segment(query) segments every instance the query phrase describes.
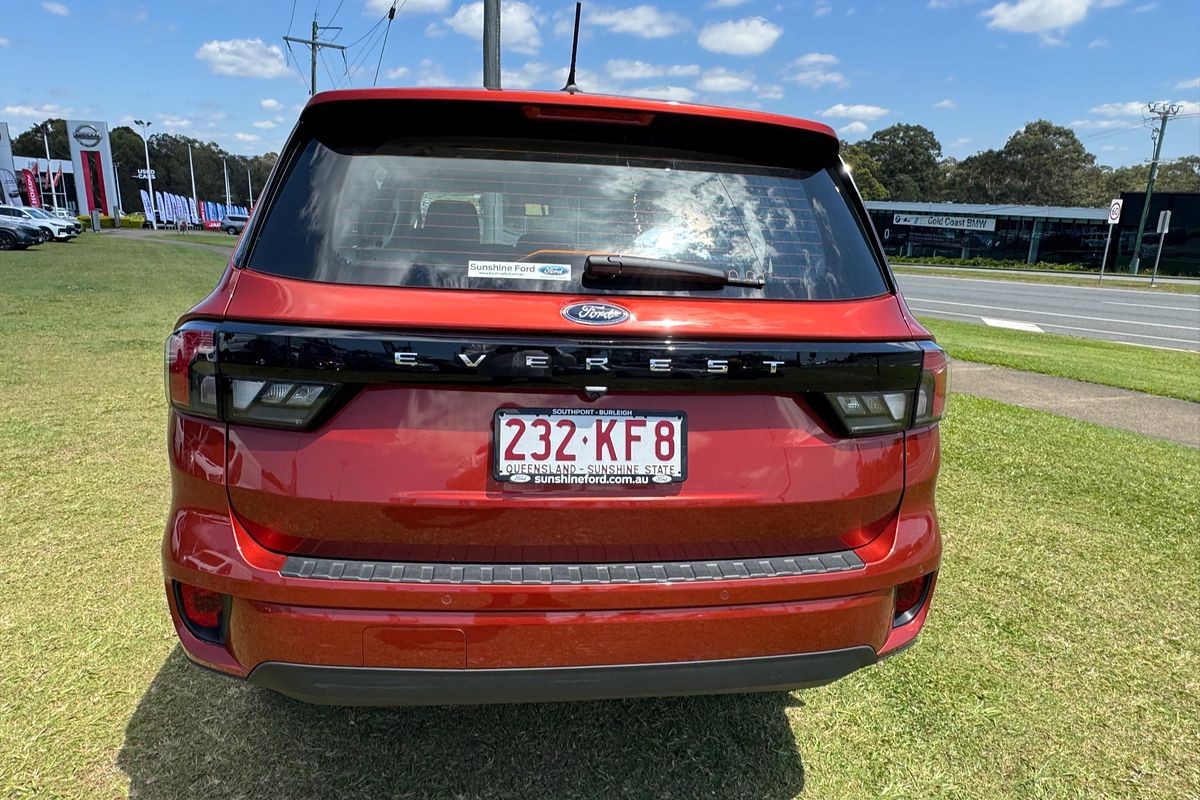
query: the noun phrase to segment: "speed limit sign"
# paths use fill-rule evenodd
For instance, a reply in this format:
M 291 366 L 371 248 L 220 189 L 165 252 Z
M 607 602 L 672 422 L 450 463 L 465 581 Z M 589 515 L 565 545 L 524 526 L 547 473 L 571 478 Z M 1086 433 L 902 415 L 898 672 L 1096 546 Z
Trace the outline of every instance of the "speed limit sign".
M 1107 220 L 1109 225 L 1114 225 L 1119 223 L 1121 215 L 1123 203 L 1123 200 L 1119 199 L 1114 199 L 1111 203 L 1108 214 L 1108 218 Z

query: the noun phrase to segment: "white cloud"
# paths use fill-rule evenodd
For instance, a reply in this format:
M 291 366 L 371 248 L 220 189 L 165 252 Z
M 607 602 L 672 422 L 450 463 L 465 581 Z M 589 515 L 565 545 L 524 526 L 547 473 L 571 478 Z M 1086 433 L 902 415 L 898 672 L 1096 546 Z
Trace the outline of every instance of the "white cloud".
M 502 84 L 505 89 L 512 89 L 550 88 L 549 84 L 552 80 L 555 70 L 547 64 L 536 62 L 529 62 L 516 69 L 505 69 L 502 73 Z
M 954 147 L 960 147 L 965 145 L 971 143 L 972 139 L 965 137 L 961 137 L 952 141 L 950 145 Z
M 1157 2 L 1150 2 L 1137 6 L 1132 9 L 1134 13 L 1142 13 L 1150 11 L 1156 8 L 1158 4 Z
M 860 135 L 868 130 L 868 126 L 864 123 L 860 121 L 854 121 L 838 129 L 838 132 L 847 135 Z
M 266 45 L 261 38 L 246 39 L 217 40 L 205 42 L 195 53 L 196 58 L 206 63 L 212 73 L 225 76 L 267 78 L 277 78 L 288 74 L 281 48 L 276 45 Z
M 1135 101 L 1120 103 L 1107 103 L 1097 106 L 1091 108 L 1089 112 L 1111 117 L 1135 117 L 1140 116 L 1147 110 L 1146 103 Z
M 690 102 L 695 98 L 696 94 L 694 90 L 686 87 L 666 85 L 660 86 L 648 86 L 630 90 L 628 94 L 635 97 L 639 97 L 680 102 Z
M 845 118 L 859 120 L 875 120 L 890 113 L 888 109 L 876 105 L 856 104 L 846 104 L 838 103 L 820 112 L 822 116 L 836 118 Z
M 813 52 L 800 56 L 792 62 L 792 66 L 801 68 L 821 66 L 831 66 L 839 63 L 839 59 L 835 55 L 824 53 Z
M 813 10 L 813 16 L 817 18 L 823 17 L 832 11 L 832 7 L 828 1 L 829 0 L 818 0 Z
M 268 130 L 277 127 L 277 123 L 271 120 L 262 120 L 252 123 L 253 127 L 259 129 Z
M 643 38 L 663 38 L 677 34 L 687 29 L 689 25 L 687 18 L 675 13 L 664 11 L 652 5 L 641 5 L 629 8 L 595 11 L 586 19 L 589 24 L 605 28 L 615 33 L 620 33 Z
M 448 9 L 451 0 L 404 0 L 402 9 L 398 7 L 398 13 L 420 13 L 443 12 Z M 392 0 L 367 0 L 364 7 L 363 15 L 378 16 L 388 13 L 392 5 Z
M 266 98 L 260 101 L 260 106 L 263 110 L 272 111 L 277 111 L 283 108 L 283 104 L 276 100 L 271 98 Z
M 239 132 L 233 134 L 233 137 L 240 142 L 248 143 L 252 142 L 256 142 L 260 140 L 259 136 L 255 134 L 250 134 Z
M 1174 87 L 1175 89 L 1179 90 L 1200 89 L 1200 76 L 1189 80 L 1182 80 L 1176 83 Z
M 42 8 L 47 12 L 56 15 L 65 17 L 70 15 L 70 10 L 65 4 L 58 2 L 42 2 Z
M 519 0 L 502 3 L 502 47 L 521 53 L 536 54 L 542 45 L 542 40 L 538 28 L 537 10 L 532 6 Z M 445 24 L 455 32 L 482 40 L 484 7 L 482 1 L 460 5 L 454 15 L 444 20 Z
M 1089 112 L 1107 118 L 1098 120 L 1092 119 L 1077 120 L 1071 123 L 1072 127 L 1105 129 L 1123 126 L 1148 115 L 1147 104 L 1139 101 L 1107 103 L 1092 107 Z M 1195 114 L 1200 113 L 1200 102 L 1186 101 L 1176 103 L 1180 108 L 1180 114 Z M 1164 99 L 1161 103 L 1168 103 Z
M 957 108 L 956 103 L 952 100 L 948 99 L 944 99 L 934 104 L 934 109 L 943 109 L 948 110 Z
M 157 119 L 163 130 L 172 130 L 177 131 L 190 129 L 193 123 L 190 119 L 168 114 L 163 114 Z
M 6 116 L 39 118 L 62 117 L 72 112 L 72 108 L 65 108 L 55 104 L 43 104 L 37 105 L 23 104 L 5 106 L 3 111 Z
M 1129 126 L 1129 120 L 1115 119 L 1094 120 L 1088 119 L 1074 120 L 1070 123 L 1070 127 L 1074 128 L 1097 129 L 1108 129 Z
M 696 85 L 700 91 L 718 93 L 743 92 L 755 86 L 753 73 L 737 73 L 722 67 L 706 70 Z
M 750 0 L 712 0 L 708 5 L 709 7 L 718 8 L 734 8 L 743 5 Z
M 417 85 L 425 87 L 432 86 L 447 86 L 454 85 L 454 82 L 440 65 L 437 64 L 430 59 L 426 58 L 421 60 L 418 67 L 418 78 Z
M 668 76 L 694 76 L 700 74 L 700 67 L 694 64 L 684 65 L 659 65 L 637 60 L 615 59 L 607 62 L 605 69 L 609 76 L 617 80 L 635 81 Z
M 797 70 L 788 76 L 787 80 L 816 89 L 826 86 L 834 86 L 843 87 L 848 85 L 848 81 L 840 71 L 824 69 L 838 63 L 838 58 L 832 54 L 812 52 L 801 56 L 790 63 L 788 68 Z
M 1097 38 L 1088 43 L 1087 48 L 1090 49 L 1101 49 L 1109 47 L 1109 41 L 1105 38 Z
M 767 85 L 756 88 L 758 98 L 766 100 L 781 100 L 784 96 L 784 92 L 783 87 L 776 85 Z
M 6 47 L 10 45 L 10 40 L 0 35 L 0 47 Z
M 749 17 L 741 19 L 709 24 L 702 29 L 698 39 L 699 45 L 708 51 L 732 55 L 753 56 L 762 54 L 771 49 L 783 32 L 779 26 L 761 17 Z
M 1124 0 L 1014 0 L 1014 2 L 1001 2 L 982 12 L 983 16 L 989 18 L 988 27 L 1013 32 L 1039 34 L 1046 44 L 1060 44 L 1062 40 L 1053 34 L 1062 32 L 1084 20 L 1093 7 L 1105 8 L 1118 5 Z
M 385 74 L 385 77 L 390 80 L 397 80 L 405 77 L 410 73 L 409 68 L 402 66 L 388 70 Z

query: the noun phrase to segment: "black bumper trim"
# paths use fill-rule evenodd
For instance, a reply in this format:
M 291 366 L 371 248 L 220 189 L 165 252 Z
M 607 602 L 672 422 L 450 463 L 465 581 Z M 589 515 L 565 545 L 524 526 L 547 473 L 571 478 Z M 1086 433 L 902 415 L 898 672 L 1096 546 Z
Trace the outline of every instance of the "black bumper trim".
M 879 660 L 873 648 L 865 645 L 830 651 L 737 659 L 622 665 L 509 669 L 445 670 L 325 666 L 265 661 L 251 672 L 247 681 L 304 702 L 329 705 L 384 706 L 543 702 L 788 690 L 824 685 Z
M 463 585 L 586 585 L 683 583 L 800 576 L 846 572 L 864 568 L 864 562 L 851 550 L 810 555 L 743 559 L 715 559 L 696 561 L 575 564 L 521 564 L 437 563 L 370 561 L 289 556 L 278 574 L 287 577 L 362 582 Z

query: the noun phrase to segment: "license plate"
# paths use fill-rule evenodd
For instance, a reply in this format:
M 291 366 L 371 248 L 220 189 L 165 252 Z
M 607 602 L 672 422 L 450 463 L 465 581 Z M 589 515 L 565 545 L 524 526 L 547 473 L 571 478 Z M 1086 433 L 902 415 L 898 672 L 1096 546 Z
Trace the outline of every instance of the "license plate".
M 557 409 L 551 408 L 509 409 L 497 409 L 494 420 L 493 473 L 496 480 L 521 484 L 559 485 L 642 485 L 681 482 L 686 479 L 687 418 L 685 412 L 608 409 Z

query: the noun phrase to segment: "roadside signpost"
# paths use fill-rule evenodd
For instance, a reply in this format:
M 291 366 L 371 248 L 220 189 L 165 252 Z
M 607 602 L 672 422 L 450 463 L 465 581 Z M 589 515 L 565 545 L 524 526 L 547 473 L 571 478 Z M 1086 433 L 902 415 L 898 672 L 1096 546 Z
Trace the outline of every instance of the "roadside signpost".
M 1165 210 L 1160 213 L 1156 231 L 1159 236 L 1158 246 L 1150 284 L 1153 288 L 1155 284 L 1157 274 L 1165 237 L 1169 229 L 1171 214 L 1171 210 Z
M 1108 227 L 1108 233 L 1102 259 L 1099 281 L 1102 282 L 1104 275 L 1108 252 L 1111 242 L 1113 228 L 1119 223 L 1123 205 L 1123 200 L 1119 199 L 1113 199 L 1110 206 L 1107 219 Z

